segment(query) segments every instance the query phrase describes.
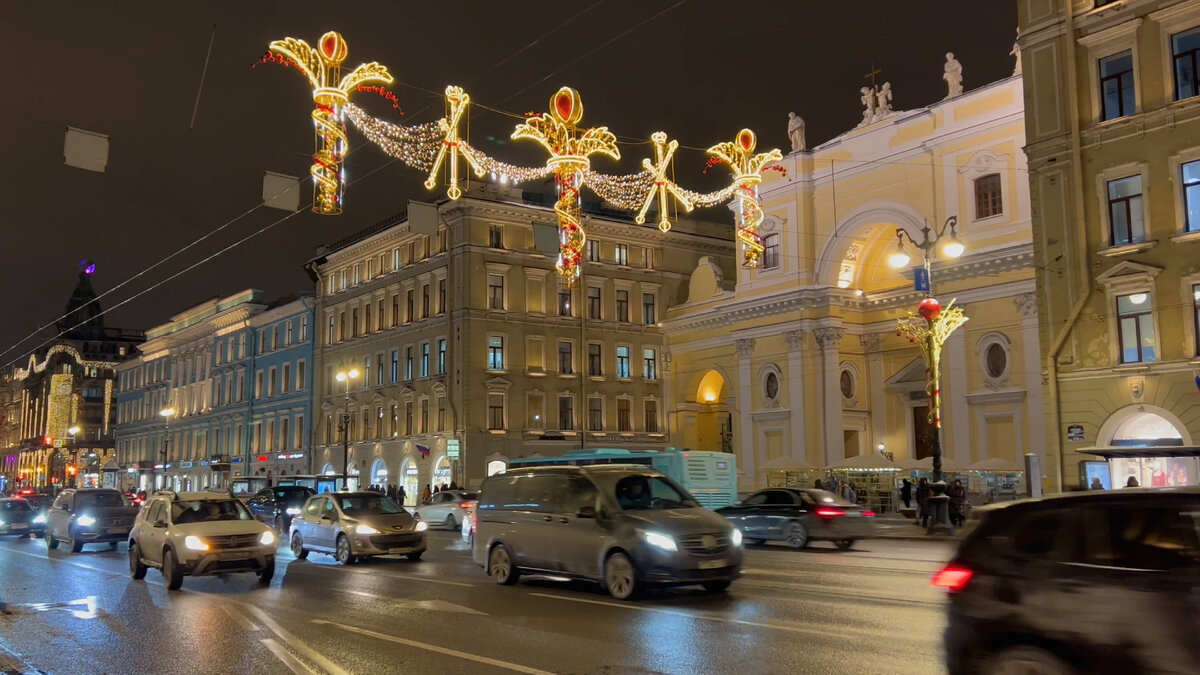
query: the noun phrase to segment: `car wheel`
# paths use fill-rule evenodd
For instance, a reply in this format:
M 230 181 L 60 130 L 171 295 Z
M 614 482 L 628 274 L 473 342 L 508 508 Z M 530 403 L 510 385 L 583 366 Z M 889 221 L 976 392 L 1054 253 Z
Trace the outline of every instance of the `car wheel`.
M 788 528 L 786 534 L 786 540 L 789 547 L 799 550 L 805 548 L 808 542 L 808 532 L 804 525 L 798 522 L 793 522 Z
M 339 534 L 336 543 L 335 559 L 340 563 L 344 565 L 348 565 L 353 563 L 355 559 L 352 553 L 350 542 L 346 536 Z
M 847 550 L 852 548 L 856 540 L 850 539 L 835 540 L 835 545 L 842 550 Z
M 140 549 L 136 543 L 132 543 L 129 548 L 129 565 L 131 577 L 136 580 L 141 580 L 146 576 L 147 568 L 142 562 Z
M 489 555 L 488 572 L 499 585 L 511 585 L 516 583 L 520 575 L 513 565 L 509 551 L 502 543 L 494 547 Z
M 453 530 L 458 529 L 458 525 L 453 515 L 454 514 L 448 514 L 445 523 L 448 529 Z
M 612 554 L 606 562 L 604 575 L 605 587 L 613 598 L 620 600 L 626 600 L 631 598 L 635 595 L 637 588 L 635 573 L 633 563 L 625 553 L 619 551 Z
M 174 552 L 168 548 L 164 553 L 162 572 L 165 585 L 168 590 L 177 590 L 181 587 L 183 579 L 183 573 L 178 564 Z
M 83 550 L 84 542 L 80 541 L 76 532 L 71 532 L 71 547 L 72 553 L 79 553 Z
M 1078 671 L 1064 660 L 1049 651 L 1029 646 L 1020 646 L 1007 649 L 986 658 L 987 663 L 980 671 L 985 675 L 1075 675 Z
M 702 583 L 702 587 L 707 591 L 713 593 L 720 593 L 725 591 L 728 589 L 732 582 L 731 580 L 717 580 L 715 581 L 710 581 Z
M 423 555 L 424 551 L 419 551 L 415 552 L 411 552 L 407 554 L 407 558 L 411 561 L 419 561 Z
M 59 540 L 54 536 L 53 530 L 47 530 L 46 539 L 47 547 L 52 550 L 57 549 L 59 544 Z
M 268 566 L 260 570 L 257 574 L 259 582 L 264 585 L 269 584 L 273 577 L 275 572 L 275 567 L 272 559 L 272 563 Z
M 291 541 L 291 550 L 295 558 L 302 560 L 307 558 L 309 551 L 303 547 L 303 543 L 301 535 L 298 532 L 293 534 Z

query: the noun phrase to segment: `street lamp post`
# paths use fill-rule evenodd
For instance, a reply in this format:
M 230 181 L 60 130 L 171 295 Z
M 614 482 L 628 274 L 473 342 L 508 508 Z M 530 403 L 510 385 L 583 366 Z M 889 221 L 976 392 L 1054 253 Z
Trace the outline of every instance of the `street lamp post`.
M 76 442 L 76 437 L 80 430 L 79 426 L 71 426 L 67 431 L 70 441 L 72 460 L 71 466 L 74 467 L 74 473 L 72 476 L 72 486 L 78 488 L 79 473 L 78 458 L 78 452 Z
M 944 312 L 932 292 L 932 263 L 940 241 L 942 254 L 949 258 L 957 258 L 963 254 L 965 247 L 956 235 L 957 216 L 950 216 L 938 231 L 926 224 L 922 229 L 922 239 L 919 243 L 904 229 L 896 228 L 897 247 L 887 260 L 892 268 L 904 268 L 912 260 L 905 250 L 905 239 L 921 251 L 924 274 L 924 290 L 926 298 L 918 307 L 919 318 L 912 316 L 900 320 L 898 335 L 907 334 L 911 342 L 919 343 L 927 364 L 927 390 L 929 397 L 929 421 L 931 434 L 934 496 L 930 499 L 933 510 L 928 532 L 954 531 L 949 516 L 949 497 L 945 495 L 946 485 L 943 476 L 942 452 L 940 442 L 940 354 L 942 345 L 951 332 L 967 320 L 961 309 L 952 307 L 953 300 Z
M 348 490 L 348 457 L 349 435 L 350 411 L 349 413 L 350 397 L 349 393 L 351 380 L 357 379 L 360 374 L 357 369 L 352 368 L 347 371 L 341 371 L 336 374 L 336 380 L 345 384 L 345 392 L 344 405 L 341 423 L 343 438 L 343 490 Z
M 163 468 L 164 488 L 165 486 L 166 467 L 169 444 L 169 423 L 170 419 L 176 412 L 174 408 L 166 408 L 161 410 L 159 414 L 164 418 L 164 433 L 163 444 L 160 453 L 160 464 Z M 155 476 L 156 470 L 152 465 L 152 490 L 156 489 L 157 477 Z

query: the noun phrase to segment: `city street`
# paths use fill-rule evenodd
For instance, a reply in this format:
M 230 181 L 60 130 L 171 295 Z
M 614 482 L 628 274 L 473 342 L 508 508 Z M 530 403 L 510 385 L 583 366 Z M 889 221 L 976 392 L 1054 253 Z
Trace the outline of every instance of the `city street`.
M 771 545 L 748 550 L 745 574 L 726 594 L 714 595 L 690 588 L 654 592 L 635 602 L 615 602 L 594 585 L 526 577 L 515 587 L 497 587 L 471 562 L 468 548 L 453 533 L 431 531 L 429 551 L 421 562 L 385 558 L 344 568 L 318 552 L 301 562 L 281 548 L 271 588 L 261 588 L 253 576 L 186 578 L 182 592 L 167 592 L 156 569 L 141 582 L 129 579 L 126 550 L 48 551 L 43 539 L 0 539 L 0 671 L 13 667 L 57 673 L 195 672 L 316 673 L 418 672 L 425 673 L 660 673 L 783 672 L 816 673 L 942 672 L 939 641 L 943 623 L 943 600 L 927 581 L 951 550 L 945 542 L 878 540 L 861 543 L 849 553 L 820 542 L 802 553 Z

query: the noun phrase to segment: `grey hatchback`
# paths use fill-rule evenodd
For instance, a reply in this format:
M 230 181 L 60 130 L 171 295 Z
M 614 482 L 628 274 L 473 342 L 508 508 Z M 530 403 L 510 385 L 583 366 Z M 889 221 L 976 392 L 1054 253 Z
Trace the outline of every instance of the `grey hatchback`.
M 484 479 L 480 492 L 472 556 L 498 584 L 514 584 L 522 573 L 546 574 L 599 581 L 617 599 L 630 599 L 646 586 L 700 585 L 712 592 L 724 591 L 740 574 L 743 559 L 742 534 L 719 515 L 700 506 L 689 493 L 666 476 L 648 467 L 627 465 L 541 467 L 511 470 Z

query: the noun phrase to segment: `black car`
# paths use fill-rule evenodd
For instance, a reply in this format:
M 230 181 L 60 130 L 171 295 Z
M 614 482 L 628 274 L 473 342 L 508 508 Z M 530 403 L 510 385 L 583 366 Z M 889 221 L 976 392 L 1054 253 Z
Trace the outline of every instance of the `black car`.
M 61 541 L 70 541 L 72 552 L 79 553 L 85 545 L 91 543 L 108 543 L 112 551 L 117 548 L 118 543 L 127 539 L 138 512 L 137 508 L 129 504 L 120 491 L 113 489 L 66 489 L 61 492 L 47 512 L 46 541 L 48 548 L 56 549 Z
M 791 548 L 800 549 L 817 540 L 832 541 L 840 548 L 849 549 L 856 540 L 871 538 L 876 535 L 874 512 L 852 504 L 829 492 L 816 489 L 773 488 L 756 492 L 735 505 L 716 510 L 742 532 L 748 543 L 760 544 L 768 540 L 786 541 Z
M 316 494 L 313 489 L 303 486 L 279 486 L 263 489 L 253 495 L 246 504 L 255 519 L 271 526 L 279 533 L 287 533 L 290 529 L 292 517 L 298 514 L 308 498 Z
M 949 592 L 948 624 L 943 640 L 950 674 L 1018 672 L 1047 673 L 1193 673 L 1200 660 L 1200 530 L 1200 488 L 1090 491 L 976 509 L 978 522 L 949 563 L 933 577 L 933 584 Z
M 18 498 L 0 498 L 0 535 L 17 535 L 18 537 L 33 536 L 38 526 L 33 522 L 37 515 L 35 511 L 26 500 Z

